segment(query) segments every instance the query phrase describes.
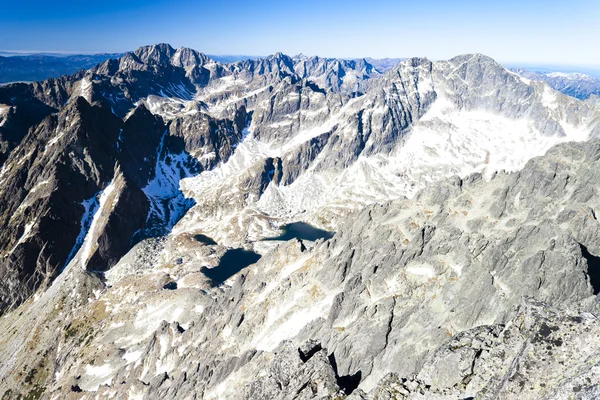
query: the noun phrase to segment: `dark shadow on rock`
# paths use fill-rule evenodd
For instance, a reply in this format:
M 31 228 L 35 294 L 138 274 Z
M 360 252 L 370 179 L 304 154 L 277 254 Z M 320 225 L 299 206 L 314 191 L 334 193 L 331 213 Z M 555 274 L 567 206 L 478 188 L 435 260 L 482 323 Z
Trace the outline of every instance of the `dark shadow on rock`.
M 580 244 L 582 255 L 587 261 L 588 267 L 587 275 L 588 275 L 590 279 L 590 283 L 593 288 L 593 294 L 596 295 L 600 293 L 600 257 L 595 256 L 589 253 L 587 249 L 584 245 Z
M 320 343 L 315 341 L 309 341 L 303 346 L 299 348 L 298 348 L 300 359 L 305 363 L 311 358 L 318 352 L 322 350 L 322 347 Z
M 216 245 L 218 244 L 215 240 L 208 236 L 203 234 L 197 234 L 193 236 L 194 240 L 195 240 L 206 245 Z
M 339 376 L 337 364 L 334 353 L 331 353 L 328 358 L 336 376 L 336 380 L 339 387 L 344 391 L 346 395 L 350 395 L 359 385 L 361 381 L 362 377 L 362 372 L 359 370 L 351 375 Z

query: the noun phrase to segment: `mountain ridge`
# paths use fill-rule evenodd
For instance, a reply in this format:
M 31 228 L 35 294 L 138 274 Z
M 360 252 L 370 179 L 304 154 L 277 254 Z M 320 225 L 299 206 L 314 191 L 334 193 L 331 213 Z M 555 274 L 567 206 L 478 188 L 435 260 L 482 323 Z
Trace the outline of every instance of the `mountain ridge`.
M 600 126 L 600 106 L 561 94 L 542 82 L 529 81 L 482 54 L 459 55 L 447 61 L 409 58 L 383 73 L 368 62 L 274 55 L 224 65 L 194 50 L 159 44 L 144 47 L 68 77 L 0 87 L 0 132 L 4 159 L 0 165 L 0 264 L 0 358 L 10 361 L 0 367 L 0 381 L 8 396 L 42 392 L 49 396 L 84 398 L 97 396 L 237 398 L 282 397 L 377 398 L 377 393 L 398 390 L 410 398 L 478 393 L 530 396 L 526 384 L 548 383 L 548 391 L 563 386 L 545 376 L 541 367 L 530 377 L 516 377 L 511 365 L 525 358 L 515 350 L 528 344 L 550 323 L 561 336 L 570 332 L 574 317 L 596 332 L 598 320 L 584 315 L 597 312 L 594 258 L 600 256 L 595 194 Z M 286 224 L 301 221 L 335 234 L 316 240 L 272 240 Z M 232 251 L 252 255 L 252 264 L 227 266 Z M 552 351 L 577 354 L 577 344 L 551 342 Z M 598 346 L 575 327 L 573 335 L 588 344 L 593 356 Z M 574 375 L 583 363 L 555 366 Z M 497 385 L 509 371 L 516 383 Z M 521 314 L 528 321 L 511 329 Z M 445 368 L 460 358 L 461 369 Z M 35 361 L 26 354 L 44 354 Z
M 401 138 L 413 130 L 413 124 L 422 118 L 438 96 L 433 89 L 432 79 L 449 79 L 445 76 L 450 73 L 450 95 L 460 96 L 457 91 L 463 79 L 472 79 L 471 94 L 475 92 L 476 106 L 458 97 L 459 108 L 487 107 L 476 91 L 483 78 L 487 74 L 494 79 L 507 80 L 530 96 L 535 87 L 514 79 L 505 69 L 490 58 L 479 54 L 457 56 L 447 62 L 437 63 L 418 58 L 407 60 L 383 75 L 365 63 L 348 63 L 315 57 L 294 61 L 291 57 L 278 53 L 263 59 L 242 61 L 226 66 L 216 63 L 201 53 L 190 49 L 175 49 L 166 44 L 141 47 L 117 60 L 108 60 L 89 71 L 72 76 L 30 85 L 11 85 L 2 90 L 33 90 L 25 93 L 52 107 L 64 103 L 66 97 L 83 96 L 89 102 L 110 110 L 117 118 L 146 109 L 143 104 L 151 100 L 169 101 L 183 106 L 183 121 L 199 113 L 210 115 L 212 110 L 201 111 L 204 104 L 219 103 L 224 96 L 230 96 L 230 78 L 239 79 L 246 92 L 257 86 L 275 91 L 271 99 L 282 104 L 264 109 L 260 105 L 252 113 L 252 121 L 265 121 L 260 128 L 251 129 L 254 140 L 276 143 L 286 141 L 307 123 L 319 127 L 305 139 L 332 131 L 318 152 L 333 154 L 326 159 L 315 153 L 299 170 L 284 160 L 278 161 L 281 174 L 295 177 L 283 180 L 286 187 L 302 186 L 302 169 L 311 168 L 313 163 L 317 171 L 341 171 L 355 164 L 357 160 L 391 152 Z M 269 214 L 273 208 L 290 209 L 277 185 L 265 185 L 256 192 L 260 212 Z M 286 112 L 287 96 L 297 93 L 300 99 L 304 90 L 308 95 L 308 116 L 305 123 L 300 119 L 296 128 L 293 121 L 288 134 L 282 134 L 280 119 L 289 120 L 290 112 L 305 113 L 302 103 L 294 105 Z M 497 109 L 496 98 L 489 98 L 491 112 L 511 117 L 523 107 L 516 102 L 513 111 L 506 104 Z M 542 137 L 555 131 L 561 136 L 565 135 L 561 122 L 552 124 L 543 119 Z M 191 176 L 184 185 L 184 196 L 193 198 L 199 205 L 204 203 L 193 194 L 197 185 Z M 256 99 L 232 102 L 233 110 L 249 107 L 254 109 L 264 91 L 256 95 Z M 348 87 L 347 76 L 352 76 L 351 84 L 364 85 L 368 93 L 364 95 Z M 217 118 L 238 119 L 226 109 L 212 114 Z M 254 202 L 232 200 L 232 204 L 245 204 L 240 211 L 245 214 Z M 406 96 L 398 103 L 389 95 L 397 96 L 399 83 Z M 546 89 L 542 89 L 541 110 L 545 110 Z M 149 111 L 166 117 L 153 103 Z M 440 78 L 432 78 L 434 64 L 438 66 Z M 405 76 L 414 81 L 412 89 L 407 89 Z M 319 117 L 319 113 L 330 117 L 340 113 L 328 122 Z M 221 92 L 218 85 L 213 89 L 218 82 L 225 82 L 225 92 Z M 358 132 L 357 136 L 342 134 L 343 130 Z M 198 162 L 190 158 L 184 164 L 191 165 Z M 328 87 L 332 94 L 322 91 L 321 87 Z M 186 208 L 187 201 L 180 200 L 181 207 Z M 394 196 L 410 194 L 401 190 Z M 359 122 L 347 124 L 357 117 Z M 237 143 L 231 143 L 228 148 L 233 149 Z M 182 211 L 170 210 L 178 216 Z M 172 116 L 178 121 L 178 111 Z M 358 75 L 347 72 L 363 71 Z M 197 102 L 188 112 L 184 110 Z M 485 84 L 495 86 L 494 81 Z M 366 115 L 361 108 L 369 110 Z M 183 173 L 186 167 L 175 174 Z M 276 159 L 282 155 L 274 153 Z M 236 140 L 242 140 L 239 133 Z M 148 154 L 155 150 L 148 148 Z M 213 163 L 210 168 L 218 167 Z

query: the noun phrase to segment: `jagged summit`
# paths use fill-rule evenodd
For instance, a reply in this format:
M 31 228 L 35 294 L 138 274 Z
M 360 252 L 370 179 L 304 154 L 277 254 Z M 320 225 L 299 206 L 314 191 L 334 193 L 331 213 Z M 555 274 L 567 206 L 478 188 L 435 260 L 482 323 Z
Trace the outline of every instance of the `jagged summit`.
M 133 54 L 141 61 L 148 64 L 151 63 L 161 63 L 170 62 L 170 60 L 173 56 L 176 50 L 168 44 L 164 43 L 153 45 L 147 46 L 143 46 L 128 54 Z
M 468 53 L 464 54 L 458 55 L 450 59 L 450 61 L 457 63 L 471 62 L 476 63 L 493 63 L 499 65 L 493 58 L 481 53 Z

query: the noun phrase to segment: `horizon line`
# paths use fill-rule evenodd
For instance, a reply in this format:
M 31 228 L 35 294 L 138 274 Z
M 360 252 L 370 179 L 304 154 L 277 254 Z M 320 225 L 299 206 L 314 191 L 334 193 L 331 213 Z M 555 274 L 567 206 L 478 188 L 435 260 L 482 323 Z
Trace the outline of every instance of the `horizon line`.
M 62 50 L 12 50 L 0 49 L 0 55 L 4 54 L 13 54 L 12 56 L 22 55 L 23 56 L 43 54 L 50 55 L 62 55 L 66 56 L 71 55 L 91 55 L 122 54 L 135 51 L 135 49 L 126 51 L 116 52 L 102 51 L 104 52 L 85 52 Z M 578 68 L 587 68 L 600 70 L 600 64 L 571 64 L 542 61 L 538 62 L 506 60 L 498 60 L 493 57 L 488 56 L 503 65 L 513 67 L 555 67 Z M 348 57 L 333 57 L 317 55 L 307 56 L 308 57 L 315 57 L 350 60 L 363 59 L 371 59 L 376 60 L 393 59 L 404 60 L 414 58 L 425 58 L 434 61 L 443 61 L 448 59 L 442 59 L 432 58 L 425 56 L 412 56 L 414 57 L 398 56 L 374 57 L 370 56 Z M 246 57 L 252 59 L 268 57 L 277 53 L 281 53 L 289 56 L 288 54 L 278 51 L 268 55 L 254 55 L 225 53 L 219 54 L 213 53 L 211 54 L 200 51 L 208 56 L 225 57 Z M 468 54 L 482 54 L 487 56 L 486 53 L 465 53 L 457 54 L 457 56 Z M 302 52 L 291 56 L 306 55 Z M 181 48 L 187 46 L 175 47 L 169 45 L 175 49 Z M 148 46 L 153 45 L 145 45 L 137 48 Z M 6 57 L 11 57 L 11 55 L 7 55 Z M 198 51 L 200 50 L 192 49 Z

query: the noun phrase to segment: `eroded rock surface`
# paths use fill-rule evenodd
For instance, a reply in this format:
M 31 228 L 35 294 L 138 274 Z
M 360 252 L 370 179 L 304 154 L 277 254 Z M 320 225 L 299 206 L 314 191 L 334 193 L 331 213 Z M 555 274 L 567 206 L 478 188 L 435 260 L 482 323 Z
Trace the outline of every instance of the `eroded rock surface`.
M 84 398 L 371 398 L 593 398 L 597 393 L 597 323 L 600 257 L 597 189 L 600 185 L 599 111 L 596 104 L 563 96 L 542 83 L 526 81 L 483 55 L 463 55 L 447 61 L 407 60 L 383 73 L 368 63 L 278 55 L 224 65 L 192 50 L 160 45 L 144 47 L 76 75 L 31 85 L 0 87 L 2 151 L 7 156 L 1 167 L 0 264 L 0 386 L 5 397 Z M 274 241 L 278 228 L 298 220 L 335 232 L 331 239 Z M 232 251 L 252 258 L 247 264 L 230 265 Z

